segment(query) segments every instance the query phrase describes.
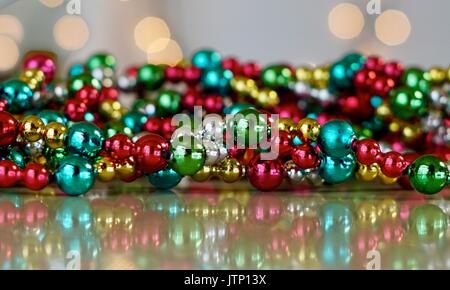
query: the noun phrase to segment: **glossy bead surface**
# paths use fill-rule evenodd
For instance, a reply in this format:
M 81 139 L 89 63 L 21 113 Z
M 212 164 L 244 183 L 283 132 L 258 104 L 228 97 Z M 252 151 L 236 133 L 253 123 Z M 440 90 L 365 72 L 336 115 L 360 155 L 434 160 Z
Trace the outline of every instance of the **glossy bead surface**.
M 44 132 L 45 126 L 44 122 L 39 118 L 35 116 L 28 116 L 23 119 L 21 123 L 21 134 L 27 142 L 35 142 L 41 139 Z
M 54 149 L 60 148 L 64 146 L 64 142 L 67 131 L 67 128 L 63 124 L 55 122 L 50 122 L 45 128 L 45 132 L 44 139 L 46 144 L 49 148 Z
M 164 70 L 161 66 L 157 65 L 148 64 L 140 68 L 138 72 L 138 80 L 146 90 L 150 90 L 149 91 L 157 89 L 163 84 L 164 80 Z
M 381 149 L 379 145 L 375 140 L 369 139 L 362 139 L 364 140 L 360 140 L 355 143 L 355 154 L 358 160 L 358 162 L 364 165 L 370 165 L 377 162 L 377 159 L 381 153 Z
M 119 133 L 109 138 L 105 141 L 105 150 L 109 155 L 112 158 L 117 160 L 118 159 L 122 159 L 127 158 L 131 156 L 133 152 L 134 144 L 130 138 L 124 134 L 120 133 Z
M 319 124 L 316 120 L 309 118 L 304 118 L 294 127 L 295 132 L 298 136 L 302 142 L 308 143 L 316 141 L 318 137 L 320 132 L 320 128 L 321 128 Z
M 181 95 L 177 92 L 170 90 L 165 90 L 160 92 L 157 98 L 156 105 L 156 114 L 161 117 L 169 117 L 175 115 L 179 111 L 181 103 Z
M 289 84 L 294 81 L 294 75 L 292 69 L 287 66 L 283 65 L 274 65 L 266 68 L 261 72 L 261 78 L 265 86 L 272 89 L 277 89 L 288 88 Z
M 4 99 L 7 100 L 8 105 L 8 111 L 12 113 L 19 113 L 32 108 L 33 104 L 32 102 L 33 98 L 33 92 L 25 82 L 18 80 L 9 80 L 0 84 L 0 99 Z
M 250 162 L 248 166 L 247 178 L 252 185 L 257 189 L 263 191 L 269 191 L 274 190 L 280 186 L 283 180 L 283 165 L 280 160 L 261 160 L 260 156 L 255 156 Z
M 158 189 L 166 189 L 164 190 L 170 189 L 178 185 L 182 179 L 183 177 L 176 172 L 171 168 L 169 166 L 155 173 L 152 173 L 147 176 L 149 181 L 152 185 Z
M 169 162 L 171 166 L 175 171 L 181 175 L 189 176 L 193 175 L 203 168 L 206 160 L 206 151 L 201 141 L 197 138 L 193 136 L 184 136 L 176 142 L 172 142 L 170 149 L 171 157 Z
M 102 157 L 97 160 L 96 161 L 94 165 L 96 174 L 98 179 L 103 182 L 107 182 L 112 181 L 115 177 L 115 165 L 113 161 L 110 158 L 106 157 Z
M 227 183 L 233 183 L 239 181 L 243 176 L 244 170 L 242 166 L 239 162 L 239 161 L 234 158 L 230 158 L 228 157 L 221 161 L 218 166 L 218 171 L 219 169 L 218 175 L 222 181 L 226 182 Z
M 396 152 L 389 152 L 385 154 L 384 153 L 380 164 L 380 168 L 384 175 L 390 178 L 397 178 L 401 176 L 403 171 L 406 169 L 407 164 L 405 160 L 402 155 Z
M 17 120 L 10 113 L 4 112 L 0 112 L 0 147 L 9 145 L 15 142 L 17 137 L 19 133 L 19 124 Z
M 163 169 L 167 166 L 167 161 L 169 149 L 169 143 L 162 137 L 153 133 L 149 133 L 149 134 L 139 139 L 136 143 L 134 147 L 133 155 L 136 162 L 136 166 L 145 173 L 154 173 L 159 171 Z
M 409 179 L 414 189 L 419 192 L 425 194 L 429 195 L 438 193 L 447 186 L 449 178 L 449 172 L 445 162 L 434 156 L 430 155 L 426 155 L 416 159 L 409 167 Z
M 354 154 L 350 154 L 342 158 L 335 158 L 328 156 L 324 156 L 321 162 L 319 169 L 319 175 L 323 178 L 325 182 L 332 184 L 342 183 L 349 179 L 352 175 L 356 165 Z
M 336 158 L 340 158 L 348 155 L 351 151 L 351 142 L 356 138 L 355 132 L 350 124 L 344 121 L 338 120 L 333 120 L 323 125 L 320 131 L 318 139 L 318 143 L 321 150 L 327 155 Z
M 16 185 L 20 180 L 22 176 L 22 173 L 20 168 L 13 162 L 9 160 L 0 160 L 0 187 L 5 188 L 12 187 Z
M 292 159 L 295 163 L 300 169 L 310 169 L 315 168 L 320 164 L 320 160 L 319 155 L 317 151 L 314 147 L 309 144 L 304 144 L 297 146 L 292 149 Z
M 55 173 L 56 181 L 60 189 L 65 193 L 72 196 L 76 196 L 84 194 L 88 192 L 92 187 L 94 183 L 95 179 L 95 174 L 93 165 L 89 161 L 89 160 L 83 157 L 74 155 L 69 156 L 64 158 L 60 163 Z
M 104 138 L 102 132 L 98 127 L 91 123 L 81 122 L 82 123 L 77 123 L 71 126 L 68 130 L 66 139 L 66 143 L 69 151 L 75 153 L 80 154 L 84 156 L 91 157 L 95 157 L 99 153 L 103 146 Z
M 22 179 L 25 186 L 29 189 L 34 191 L 38 191 L 41 190 L 46 187 L 49 183 L 49 173 L 47 169 L 42 165 L 35 163 L 31 163 L 26 166 L 26 167 L 23 172 L 23 176 Z
M 233 73 L 229 70 L 225 70 L 221 68 L 214 68 L 212 69 L 206 70 L 203 74 L 201 82 L 205 91 L 214 93 L 225 94 L 229 92 L 230 87 L 230 83 L 233 78 Z
M 218 67 L 221 65 L 222 58 L 220 54 L 217 52 L 213 50 L 205 49 L 206 50 L 201 50 L 195 53 L 192 58 L 192 64 L 197 67 L 201 69 L 210 69 Z

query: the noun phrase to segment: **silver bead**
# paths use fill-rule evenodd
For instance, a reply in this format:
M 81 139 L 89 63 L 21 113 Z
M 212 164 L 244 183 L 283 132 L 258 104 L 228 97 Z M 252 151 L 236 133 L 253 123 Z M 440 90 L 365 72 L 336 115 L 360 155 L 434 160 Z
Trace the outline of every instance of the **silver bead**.
M 293 160 L 288 160 L 284 165 L 284 169 L 288 178 L 288 180 L 292 183 L 296 185 L 300 184 L 305 178 L 304 172 L 295 164 Z
M 41 139 L 41 140 L 34 142 L 25 144 L 25 153 L 30 156 L 32 157 L 36 157 L 41 156 L 45 146 L 45 142 Z

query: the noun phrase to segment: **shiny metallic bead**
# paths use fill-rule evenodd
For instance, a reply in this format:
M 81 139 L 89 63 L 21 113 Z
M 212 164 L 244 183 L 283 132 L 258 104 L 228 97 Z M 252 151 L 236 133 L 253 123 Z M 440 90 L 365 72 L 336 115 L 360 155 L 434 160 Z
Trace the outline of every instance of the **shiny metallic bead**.
M 41 139 L 44 132 L 45 126 L 44 122 L 39 118 L 35 116 L 28 116 L 23 119 L 21 123 L 21 133 L 24 139 L 29 142 L 35 142 Z
M 47 146 L 52 149 L 62 148 L 64 145 L 64 141 L 67 131 L 67 127 L 60 123 L 54 122 L 50 122 L 45 128 L 45 132 L 44 139 Z

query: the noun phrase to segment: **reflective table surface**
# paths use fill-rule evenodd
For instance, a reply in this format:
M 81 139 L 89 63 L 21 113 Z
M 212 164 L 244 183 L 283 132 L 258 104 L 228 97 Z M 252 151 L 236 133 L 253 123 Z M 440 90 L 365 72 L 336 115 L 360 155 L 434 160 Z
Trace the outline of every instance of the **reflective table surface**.
M 0 269 L 450 269 L 450 233 L 448 229 L 450 209 L 450 192 L 448 188 L 439 195 L 427 197 L 392 186 L 370 185 L 362 183 L 350 183 L 337 188 L 333 187 L 287 189 L 274 193 L 263 193 L 249 190 L 246 183 L 229 185 L 213 182 L 201 184 L 184 183 L 173 191 L 163 192 L 154 191 L 145 180 L 130 184 L 98 184 L 88 195 L 81 197 L 60 196 L 56 188 L 49 187 L 38 195 L 21 189 L 0 190 Z

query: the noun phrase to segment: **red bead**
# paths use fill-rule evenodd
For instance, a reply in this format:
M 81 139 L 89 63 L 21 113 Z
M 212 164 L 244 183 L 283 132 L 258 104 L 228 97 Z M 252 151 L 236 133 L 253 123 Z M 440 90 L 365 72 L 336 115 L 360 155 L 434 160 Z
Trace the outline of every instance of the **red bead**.
M 397 79 L 401 77 L 403 73 L 403 67 L 400 63 L 396 62 L 389 62 L 391 63 L 387 63 L 384 68 L 384 71 L 387 76 L 392 78 Z
M 146 123 L 144 124 L 143 129 L 144 130 L 147 132 L 154 133 L 159 133 L 161 129 L 162 125 L 162 121 L 161 118 L 157 117 L 150 117 L 152 118 L 148 118 Z
M 132 141 L 129 137 L 124 134 L 120 133 L 119 133 L 105 141 L 105 150 L 109 155 L 109 156 L 115 160 L 121 160 L 127 158 L 131 156 L 133 152 L 134 145 Z
M 15 186 L 20 180 L 22 176 L 22 173 L 20 168 L 13 162 L 9 160 L 1 160 L 0 163 L 0 187 L 3 188 L 7 188 Z
M 360 92 L 355 96 L 351 96 L 343 97 L 339 98 L 338 103 L 341 108 L 342 113 L 344 113 L 347 117 L 358 120 L 366 120 L 372 116 L 374 112 L 373 106 L 367 105 L 370 101 L 371 95 L 365 92 Z
M 371 88 L 377 77 L 377 73 L 375 71 L 366 69 L 361 69 L 363 70 L 358 71 L 353 78 L 353 83 L 356 89 L 362 90 L 366 90 Z
M 140 170 L 136 170 L 136 171 L 133 176 L 121 177 L 120 179 L 121 181 L 127 183 L 131 183 L 135 181 L 141 177 L 143 176 L 143 172 Z
M 200 80 L 202 72 L 201 69 L 193 66 L 191 66 L 184 69 L 184 81 L 189 84 L 197 84 Z
M 249 181 L 253 186 L 259 190 L 264 191 L 269 191 L 274 190 L 280 186 L 283 180 L 283 165 L 279 159 L 273 160 L 261 160 L 260 156 L 255 156 L 250 162 L 248 166 L 248 170 L 247 177 Z
M 23 65 L 23 70 L 32 69 L 37 69 L 41 70 L 44 74 L 45 78 L 44 84 L 48 84 L 52 82 L 54 78 L 56 71 L 56 63 L 54 59 L 50 54 L 42 53 L 31 53 L 26 56 Z
M 406 174 L 407 175 L 401 176 L 398 180 L 398 182 L 404 189 L 413 190 L 413 188 L 409 180 L 409 176 Z M 416 159 L 421 156 L 418 153 L 412 152 L 411 153 L 407 153 L 403 155 L 404 158 L 406 162 L 407 167 L 408 166 L 416 160 Z
M 173 83 L 177 83 L 183 80 L 184 74 L 184 70 L 182 67 L 176 66 L 174 67 L 167 67 L 165 71 L 165 77 L 167 80 L 168 81 Z
M 258 64 L 254 63 L 247 63 L 242 65 L 241 70 L 242 75 L 248 78 L 250 78 L 254 79 L 259 78 L 261 72 L 261 68 Z
M 181 101 L 182 107 L 192 112 L 194 111 L 194 106 L 199 105 L 199 100 L 200 102 L 202 101 L 200 92 L 195 88 L 190 88 L 186 90 Z M 201 103 L 200 106 L 202 105 Z
M 0 99 L 0 112 L 6 111 L 8 103 L 9 102 L 5 99 Z
M 292 159 L 296 165 L 302 169 L 309 169 L 316 168 L 320 165 L 320 160 L 319 155 L 316 149 L 309 144 L 303 144 L 293 148 L 292 153 Z
M 383 59 L 377 56 L 369 56 L 366 61 L 364 67 L 370 70 L 381 72 L 384 70 L 384 63 Z
M 31 163 L 26 166 L 26 167 L 23 173 L 22 178 L 24 184 L 28 189 L 36 191 L 39 191 L 46 187 L 49 183 L 49 173 L 48 171 L 43 165 L 35 163 Z
M 379 144 L 375 141 L 371 139 L 362 139 L 364 140 L 359 140 L 355 142 L 355 148 L 354 148 L 356 156 L 359 162 L 360 163 L 364 165 L 370 165 L 377 162 L 378 158 L 381 153 L 381 150 Z
M 91 108 L 98 104 L 99 100 L 99 94 L 98 90 L 91 86 L 85 86 L 75 93 L 75 99 L 80 101 L 84 103 L 89 107 Z
M 287 103 L 279 105 L 275 109 L 276 113 L 278 113 L 280 118 L 288 118 L 292 120 L 296 123 L 300 121 L 303 116 L 303 114 L 299 107 L 298 107 L 296 103 Z
M 146 173 L 153 173 L 161 170 L 166 168 L 169 149 L 169 143 L 162 137 L 156 134 L 150 133 L 148 135 L 144 136 L 137 141 L 134 147 L 134 151 L 133 155 L 136 163 L 136 168 Z
M 222 68 L 225 69 L 230 70 L 232 71 L 234 75 L 236 75 L 240 74 L 241 70 L 240 64 L 238 60 L 236 58 L 230 57 L 222 60 Z
M 163 137 L 167 140 L 171 139 L 173 134 L 176 129 L 176 127 L 172 125 L 172 118 L 163 118 L 161 122 L 161 128 L 160 132 Z
M 119 90 L 113 87 L 103 87 L 100 92 L 99 96 L 99 100 L 98 102 L 100 103 L 106 100 L 111 100 L 115 101 L 118 100 L 119 96 Z
M 372 86 L 372 90 L 371 91 L 372 95 L 378 95 L 376 96 L 386 97 L 390 91 L 390 90 L 394 88 L 396 84 L 394 80 L 392 78 L 384 76 L 379 76 L 375 81 Z
M 290 154 L 291 154 L 292 146 L 291 148 L 292 142 L 292 136 L 289 132 L 283 131 L 279 131 L 277 136 L 273 136 L 272 139 L 272 148 L 274 148 L 274 146 L 278 146 L 278 148 L 279 156 L 282 157 L 286 156 Z
M 64 108 L 64 112 L 66 116 L 70 120 L 75 122 L 79 122 L 84 120 L 84 117 L 88 110 L 88 109 L 87 105 L 83 102 L 82 102 L 78 100 L 72 99 L 67 101 Z
M 208 95 L 210 96 L 206 96 L 203 101 L 203 105 L 207 113 L 216 113 L 218 114 L 222 112 L 223 108 L 223 97 L 219 95 Z
M 381 170 L 385 176 L 392 178 L 396 178 L 400 177 L 402 173 L 405 169 L 407 166 L 407 164 L 405 160 L 401 154 L 397 152 L 392 151 L 385 154 L 384 155 L 379 165 L 380 165 Z
M 10 145 L 15 142 L 17 137 L 19 133 L 19 124 L 17 120 L 10 113 L 6 112 L 0 112 L 0 147 Z

